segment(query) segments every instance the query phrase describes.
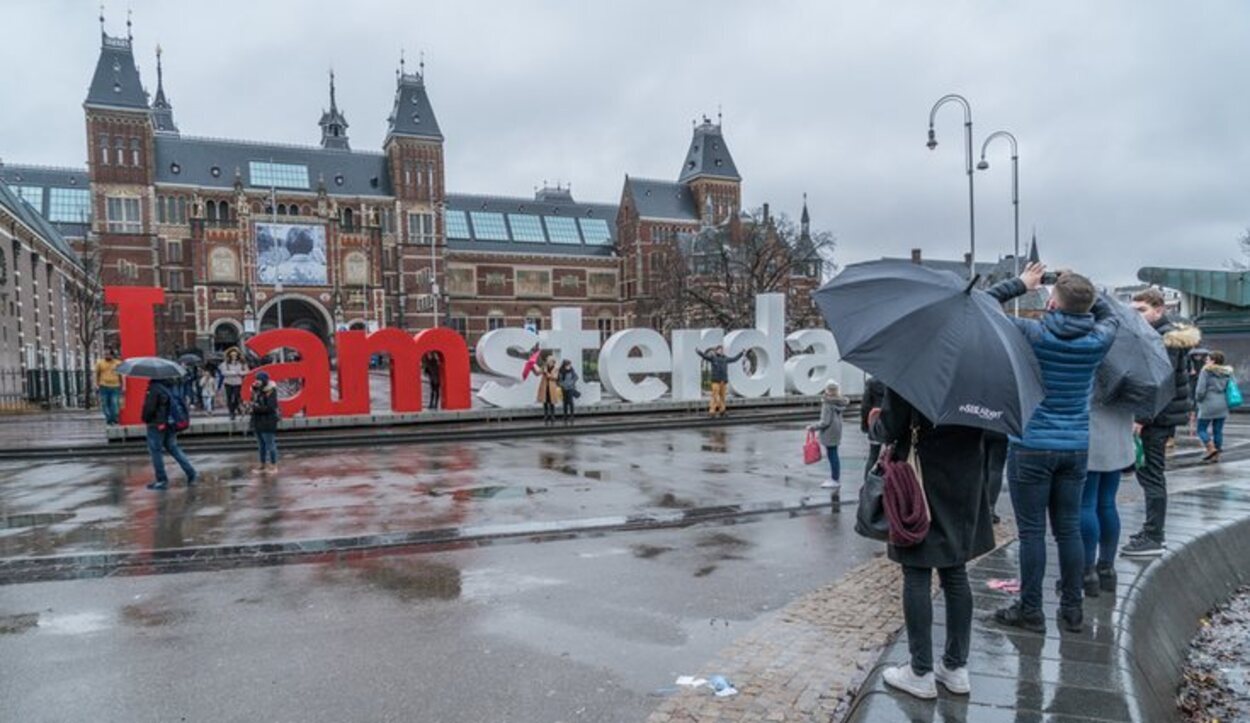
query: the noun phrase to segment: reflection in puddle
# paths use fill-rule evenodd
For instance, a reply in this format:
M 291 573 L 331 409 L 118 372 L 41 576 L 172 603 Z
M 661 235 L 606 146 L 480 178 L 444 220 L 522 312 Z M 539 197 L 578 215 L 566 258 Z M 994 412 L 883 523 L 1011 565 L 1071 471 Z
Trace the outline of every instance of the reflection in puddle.
M 3 517 L 4 527 L 11 529 L 52 525 L 72 519 L 76 516 L 75 513 L 29 513 L 27 514 L 17 514 Z
M 376 589 L 386 592 L 405 602 L 420 600 L 455 600 L 461 596 L 461 574 L 459 568 L 426 560 L 377 560 L 352 565 L 361 581 Z
M 7 634 L 19 634 L 37 626 L 39 619 L 38 613 L 28 613 L 12 615 L 0 616 L 0 635 Z
M 643 544 L 639 544 L 631 548 L 635 557 L 642 559 L 653 559 L 665 553 L 673 550 L 673 548 L 664 546 L 656 546 Z
M 139 627 L 162 627 L 183 621 L 189 617 L 189 613 L 185 611 L 177 611 L 159 607 L 144 605 L 126 605 L 121 610 L 121 621 L 129 625 Z
M 108 615 L 95 612 L 75 613 L 62 615 L 48 614 L 40 616 L 37 627 L 42 631 L 54 634 L 69 635 L 89 634 L 107 629 L 111 627 Z

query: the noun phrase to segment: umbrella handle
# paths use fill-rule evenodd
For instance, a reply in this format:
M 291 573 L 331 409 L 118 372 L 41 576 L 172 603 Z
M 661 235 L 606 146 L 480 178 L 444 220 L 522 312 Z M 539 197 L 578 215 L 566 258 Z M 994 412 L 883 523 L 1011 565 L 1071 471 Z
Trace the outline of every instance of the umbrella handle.
M 976 274 L 970 281 L 963 292 L 967 295 L 970 295 L 971 292 L 981 278 L 981 274 Z

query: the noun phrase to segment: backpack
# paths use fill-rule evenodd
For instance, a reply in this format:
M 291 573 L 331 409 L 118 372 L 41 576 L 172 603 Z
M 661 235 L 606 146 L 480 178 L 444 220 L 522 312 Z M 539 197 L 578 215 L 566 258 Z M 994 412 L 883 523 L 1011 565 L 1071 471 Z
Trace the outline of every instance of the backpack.
M 1243 396 L 1237 381 L 1234 377 L 1230 377 L 1225 390 L 1227 404 L 1230 409 L 1241 407 L 1243 403 Z
M 188 428 L 190 424 L 190 417 L 185 398 L 180 394 L 166 390 L 166 397 L 168 402 L 165 428 L 180 432 Z

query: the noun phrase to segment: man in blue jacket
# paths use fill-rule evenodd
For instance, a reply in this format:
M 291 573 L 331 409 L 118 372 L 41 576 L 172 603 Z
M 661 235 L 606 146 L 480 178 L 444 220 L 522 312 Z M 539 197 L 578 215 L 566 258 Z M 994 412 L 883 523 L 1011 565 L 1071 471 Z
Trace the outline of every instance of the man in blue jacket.
M 997 612 L 995 618 L 1000 624 L 1044 633 L 1046 624 L 1042 609 L 1042 583 L 1046 561 L 1045 534 L 1048 514 L 1058 548 L 1063 593 L 1058 621 L 1062 628 L 1075 633 L 1083 628 L 1082 606 L 1084 563 L 1079 517 L 1082 492 L 1087 473 L 1090 402 L 1096 372 L 1116 336 L 1118 321 L 1107 304 L 1098 299 L 1096 289 L 1088 279 L 1075 273 L 1062 273 L 1055 283 L 1046 313 L 1041 320 L 1013 319 L 1034 349 L 1041 369 L 1045 396 L 1019 438 L 1012 437 L 1008 455 L 1010 494 L 1018 522 L 1021 600 Z M 1032 263 L 1019 278 L 998 284 L 991 292 L 1001 302 L 1040 287 L 1045 267 Z

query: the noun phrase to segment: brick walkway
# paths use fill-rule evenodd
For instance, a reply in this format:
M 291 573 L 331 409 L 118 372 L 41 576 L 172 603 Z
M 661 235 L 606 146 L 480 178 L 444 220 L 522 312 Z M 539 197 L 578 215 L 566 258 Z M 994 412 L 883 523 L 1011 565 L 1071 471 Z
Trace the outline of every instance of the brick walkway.
M 901 568 L 882 554 L 856 568 L 836 582 L 802 596 L 723 651 L 700 675 L 723 675 L 736 685 L 740 695 L 716 699 L 707 688 L 683 691 L 665 701 L 649 718 L 647 723 L 702 723 L 816 721 L 840 720 L 884 649 L 895 639 L 903 624 L 901 604 Z M 1008 522 L 998 528 L 999 545 L 1014 538 L 1014 527 Z
M 737 686 L 740 695 L 716 699 L 707 688 L 681 691 L 660 704 L 647 723 L 725 723 L 741 721 L 841 721 L 882 654 L 898 637 L 903 625 L 901 605 L 901 569 L 882 554 L 834 583 L 802 596 L 725 649 L 699 675 L 723 675 Z M 1174 491 L 1210 484 L 1220 473 L 1218 466 L 1172 472 L 1169 486 Z M 1122 509 L 1136 509 L 1141 505 L 1141 490 L 1131 476 L 1125 479 L 1118 499 Z M 1014 520 L 1006 517 L 996 531 L 999 548 L 1015 540 Z M 1010 501 L 1003 497 L 998 510 L 1009 515 Z M 854 514 L 852 506 L 841 514 Z

